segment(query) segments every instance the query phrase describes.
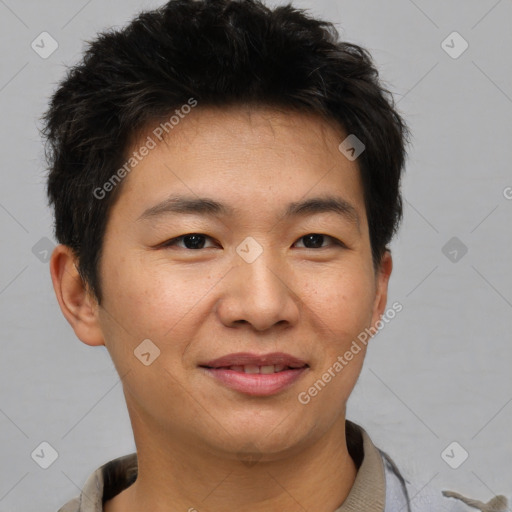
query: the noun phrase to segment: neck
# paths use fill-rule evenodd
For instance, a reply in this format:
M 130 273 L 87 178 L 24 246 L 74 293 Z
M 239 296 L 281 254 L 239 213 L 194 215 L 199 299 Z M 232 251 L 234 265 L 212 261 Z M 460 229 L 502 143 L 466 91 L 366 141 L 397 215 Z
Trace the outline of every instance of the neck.
M 133 425 L 137 448 L 138 462 L 138 475 L 135 483 L 107 502 L 104 508 L 105 512 L 133 512 L 143 510 L 157 510 L 161 512 L 194 511 L 222 512 L 226 510 L 243 510 L 249 512 L 262 512 L 270 510 L 314 510 L 318 512 L 333 512 L 346 499 L 354 482 L 357 470 L 347 450 L 344 417 L 340 417 L 319 441 L 293 454 L 277 459 L 244 461 L 207 453 L 192 443 L 176 443 L 174 439 L 164 439 L 149 430 L 145 432 Z

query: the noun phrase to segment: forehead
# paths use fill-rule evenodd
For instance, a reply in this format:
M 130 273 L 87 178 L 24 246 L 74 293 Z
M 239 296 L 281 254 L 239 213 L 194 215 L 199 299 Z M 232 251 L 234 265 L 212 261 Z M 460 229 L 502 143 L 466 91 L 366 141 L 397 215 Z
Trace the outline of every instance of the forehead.
M 177 109 L 180 116 L 173 113 L 157 120 L 150 121 L 135 134 L 127 148 L 126 157 L 149 142 L 156 144 L 157 154 L 161 155 L 166 149 L 174 153 L 175 157 L 182 155 L 189 157 L 207 152 L 211 154 L 219 153 L 226 160 L 242 147 L 246 150 L 272 152 L 275 157 L 284 156 L 289 160 L 293 158 L 293 153 L 297 154 L 297 158 L 304 158 L 297 153 L 307 153 L 312 157 L 327 159 L 340 157 L 339 144 L 346 136 L 344 128 L 334 120 L 329 120 L 317 114 L 266 107 L 245 106 L 207 107 L 197 106 L 186 114 Z
M 306 199 L 308 195 L 317 197 L 338 192 L 348 201 L 363 204 L 363 198 L 359 171 L 356 161 L 349 161 L 337 148 L 346 135 L 342 127 L 317 115 L 266 108 L 203 108 L 199 106 L 189 113 L 173 120 L 174 124 L 166 123 L 165 118 L 148 124 L 131 143 L 126 153 L 126 161 L 133 160 L 134 165 L 124 179 L 121 203 L 128 202 L 140 213 L 165 199 L 170 194 L 213 198 L 223 203 L 232 205 L 237 212 L 245 208 L 255 212 L 259 206 L 263 210 Z

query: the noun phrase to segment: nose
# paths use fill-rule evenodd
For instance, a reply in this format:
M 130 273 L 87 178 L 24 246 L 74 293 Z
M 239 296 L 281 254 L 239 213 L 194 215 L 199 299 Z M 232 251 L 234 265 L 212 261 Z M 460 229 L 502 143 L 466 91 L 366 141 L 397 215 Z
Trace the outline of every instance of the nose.
M 255 331 L 265 331 L 275 326 L 288 327 L 298 322 L 300 311 L 300 301 L 298 290 L 294 290 L 290 271 L 285 269 L 284 264 L 278 265 L 275 260 L 271 261 L 270 257 L 265 257 L 265 250 L 254 262 L 248 263 L 242 260 L 232 269 L 224 283 L 224 289 L 217 302 L 217 313 L 223 324 L 229 327 L 235 327 L 239 325 L 250 325 Z

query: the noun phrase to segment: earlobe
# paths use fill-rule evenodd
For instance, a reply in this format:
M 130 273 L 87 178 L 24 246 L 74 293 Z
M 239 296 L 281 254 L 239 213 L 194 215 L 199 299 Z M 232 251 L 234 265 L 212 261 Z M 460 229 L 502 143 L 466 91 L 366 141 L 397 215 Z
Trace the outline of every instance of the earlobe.
M 384 314 L 387 302 L 387 297 L 389 280 L 393 266 L 391 254 L 389 250 L 385 250 L 381 260 L 376 278 L 376 293 L 373 314 L 372 323 L 373 327 L 380 319 L 383 314 Z
M 78 338 L 86 344 L 91 346 L 104 345 L 104 341 L 98 318 L 98 304 L 81 278 L 75 265 L 76 257 L 70 247 L 60 244 L 54 249 L 50 262 L 50 272 L 55 293 L 60 307 L 63 314 L 72 327 Z

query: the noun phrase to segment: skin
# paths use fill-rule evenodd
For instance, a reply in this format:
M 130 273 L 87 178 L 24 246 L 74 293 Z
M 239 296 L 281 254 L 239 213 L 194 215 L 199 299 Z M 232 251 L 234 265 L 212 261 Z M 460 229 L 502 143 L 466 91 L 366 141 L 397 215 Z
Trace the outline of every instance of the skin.
M 91 346 L 106 345 L 122 381 L 138 454 L 139 468 L 137 482 L 104 504 L 107 512 L 154 510 L 161 512 L 242 510 L 252 512 L 274 510 L 332 512 L 345 500 L 354 482 L 357 470 L 347 450 L 345 435 L 345 405 L 361 371 L 365 347 L 307 406 L 297 400 L 348 349 L 359 333 L 374 325 L 384 312 L 393 260 L 386 251 L 377 270 L 373 266 L 363 192 L 357 161 L 350 162 L 337 148 L 346 135 L 339 126 L 314 115 L 260 108 L 217 110 L 198 106 L 124 178 L 121 194 L 110 212 L 99 269 L 103 295 L 101 306 L 78 277 L 72 253 L 66 246 L 58 245 L 51 258 L 51 276 L 61 309 L 80 340 Z M 310 368 L 290 387 L 268 397 L 253 397 L 227 388 L 201 370 L 197 364 L 231 353 L 240 351 L 261 354 L 280 350 L 305 360 Z M 138 221 L 143 212 L 173 194 L 210 198 L 236 208 L 236 215 L 213 218 L 192 214 L 169 214 Z M 359 225 L 331 211 L 284 219 L 279 217 L 287 203 L 332 194 L 349 202 L 358 214 Z M 134 355 L 134 349 L 148 337 L 160 350 L 160 356 L 146 367 Z M 264 250 L 254 262 L 246 263 L 235 250 L 247 236 L 253 237 Z M 205 234 L 204 249 L 188 249 L 183 240 L 172 247 L 159 247 L 164 241 L 190 233 Z M 326 235 L 317 249 L 302 238 L 311 233 Z M 130 148 L 135 151 L 152 131 L 148 130 Z M 250 465 L 242 460 L 256 451 L 258 462 Z

